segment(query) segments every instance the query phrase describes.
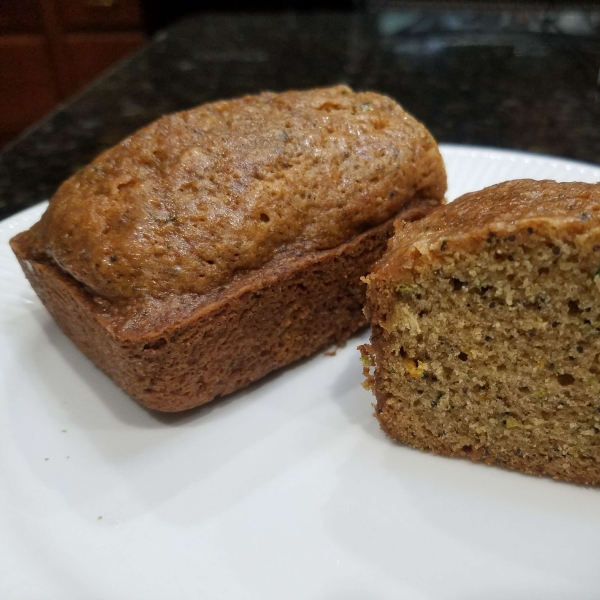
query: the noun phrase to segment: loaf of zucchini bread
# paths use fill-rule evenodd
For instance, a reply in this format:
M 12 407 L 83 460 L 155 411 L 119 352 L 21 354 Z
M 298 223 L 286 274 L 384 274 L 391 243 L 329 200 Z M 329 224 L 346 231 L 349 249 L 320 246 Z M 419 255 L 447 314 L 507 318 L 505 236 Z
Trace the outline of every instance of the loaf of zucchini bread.
M 217 102 L 159 119 L 98 157 L 61 186 L 38 224 L 11 240 L 12 246 L 34 289 L 63 330 L 77 346 L 131 396 L 152 410 L 177 411 L 196 406 L 245 386 L 273 370 L 346 338 L 363 325 L 364 277 L 383 252 L 395 218 L 417 219 L 442 202 L 447 185 L 444 166 L 435 142 L 427 130 L 390 98 L 374 93 L 356 93 L 344 86 L 316 90 L 270 93 Z
M 532 473 L 588 484 L 600 484 L 600 185 L 525 180 L 511 181 L 463 196 L 415 223 L 399 223 L 389 249 L 368 277 L 367 314 L 374 328 L 370 344 L 362 347 L 367 383 L 377 397 L 376 414 L 384 431 L 399 442 L 443 455 L 470 458 Z

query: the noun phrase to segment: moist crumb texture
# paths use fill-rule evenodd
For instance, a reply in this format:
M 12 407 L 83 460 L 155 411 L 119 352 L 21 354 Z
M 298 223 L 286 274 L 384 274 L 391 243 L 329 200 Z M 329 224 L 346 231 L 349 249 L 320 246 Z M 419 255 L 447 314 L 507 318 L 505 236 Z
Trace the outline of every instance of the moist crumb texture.
M 370 92 L 356 93 L 344 86 L 300 92 L 269 93 L 213 103 L 160 119 L 98 157 L 61 186 L 39 223 L 10 242 L 31 284 L 65 333 L 130 395 L 148 407 L 168 412 L 194 407 L 241 388 L 271 371 L 347 338 L 366 322 L 362 312 L 366 285 L 360 280 L 383 254 L 396 218 L 412 220 L 422 217 L 443 201 L 447 178 L 436 143 L 426 129 L 389 98 Z
M 415 223 L 399 224 L 391 246 L 369 276 L 366 312 L 374 327 L 370 345 L 362 347 L 367 383 L 377 397 L 376 414 L 384 431 L 403 444 L 449 456 L 461 456 L 536 474 L 587 484 L 600 483 L 600 185 L 523 180 L 504 183 L 464 196 Z

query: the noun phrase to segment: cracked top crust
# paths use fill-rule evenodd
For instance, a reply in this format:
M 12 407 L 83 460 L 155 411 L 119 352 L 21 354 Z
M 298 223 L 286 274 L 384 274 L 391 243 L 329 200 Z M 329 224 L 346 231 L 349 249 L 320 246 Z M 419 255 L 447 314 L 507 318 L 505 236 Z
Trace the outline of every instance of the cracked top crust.
M 230 282 L 236 274 L 258 269 L 278 257 L 332 248 L 389 219 L 412 199 L 442 199 L 446 189 L 446 174 L 436 143 L 427 130 L 390 98 L 374 93 L 356 93 L 344 86 L 316 90 L 268 93 L 212 103 L 159 119 L 96 158 L 62 185 L 39 223 L 29 232 L 34 255 L 54 263 L 95 294 L 110 301 L 175 294 L 205 294 Z

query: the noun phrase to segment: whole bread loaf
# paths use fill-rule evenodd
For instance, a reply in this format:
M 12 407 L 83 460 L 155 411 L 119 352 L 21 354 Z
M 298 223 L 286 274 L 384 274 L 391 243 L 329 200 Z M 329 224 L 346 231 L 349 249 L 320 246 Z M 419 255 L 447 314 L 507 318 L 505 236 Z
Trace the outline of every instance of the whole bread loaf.
M 415 223 L 400 223 L 388 250 L 369 276 L 366 311 L 373 326 L 371 343 L 363 348 L 367 384 L 377 396 L 376 415 L 384 431 L 402 443 L 448 456 L 466 457 L 523 471 L 589 484 L 600 483 L 600 185 L 524 180 L 507 182 L 464 196 Z
M 149 408 L 172 412 L 193 407 L 240 388 L 274 370 L 330 344 L 343 341 L 365 322 L 361 312 L 365 293 L 360 279 L 383 252 L 395 218 L 416 219 L 442 202 L 446 187 L 445 170 L 435 142 L 425 128 L 389 98 L 373 93 L 356 93 L 344 86 L 308 91 L 269 93 L 213 103 L 159 119 L 98 157 L 61 186 L 38 224 L 11 240 L 12 246 L 31 284 L 65 333 L 126 392 Z

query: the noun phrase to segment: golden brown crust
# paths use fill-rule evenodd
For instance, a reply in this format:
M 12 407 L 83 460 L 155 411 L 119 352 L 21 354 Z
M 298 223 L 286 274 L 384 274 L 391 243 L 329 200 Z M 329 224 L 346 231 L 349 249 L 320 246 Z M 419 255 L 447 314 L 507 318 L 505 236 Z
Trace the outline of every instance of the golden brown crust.
M 383 430 L 397 441 L 446 456 L 461 456 L 534 474 L 543 474 L 580 483 L 600 484 L 600 282 L 600 184 L 510 181 L 463 197 L 436 210 L 417 223 L 400 224 L 387 252 L 369 275 L 366 312 L 373 327 L 370 345 L 363 347 L 368 386 L 377 396 L 377 415 Z
M 208 104 L 158 120 L 98 157 L 61 186 L 31 238 L 37 255 L 47 257 L 96 294 L 115 303 L 135 298 L 177 294 L 205 294 L 229 282 L 236 274 L 259 269 L 276 257 L 332 248 L 392 217 L 403 204 L 415 197 L 442 199 L 446 184 L 442 161 L 433 138 L 422 125 L 403 111 L 393 100 L 375 93 L 355 93 L 344 86 L 300 92 L 268 93 Z

